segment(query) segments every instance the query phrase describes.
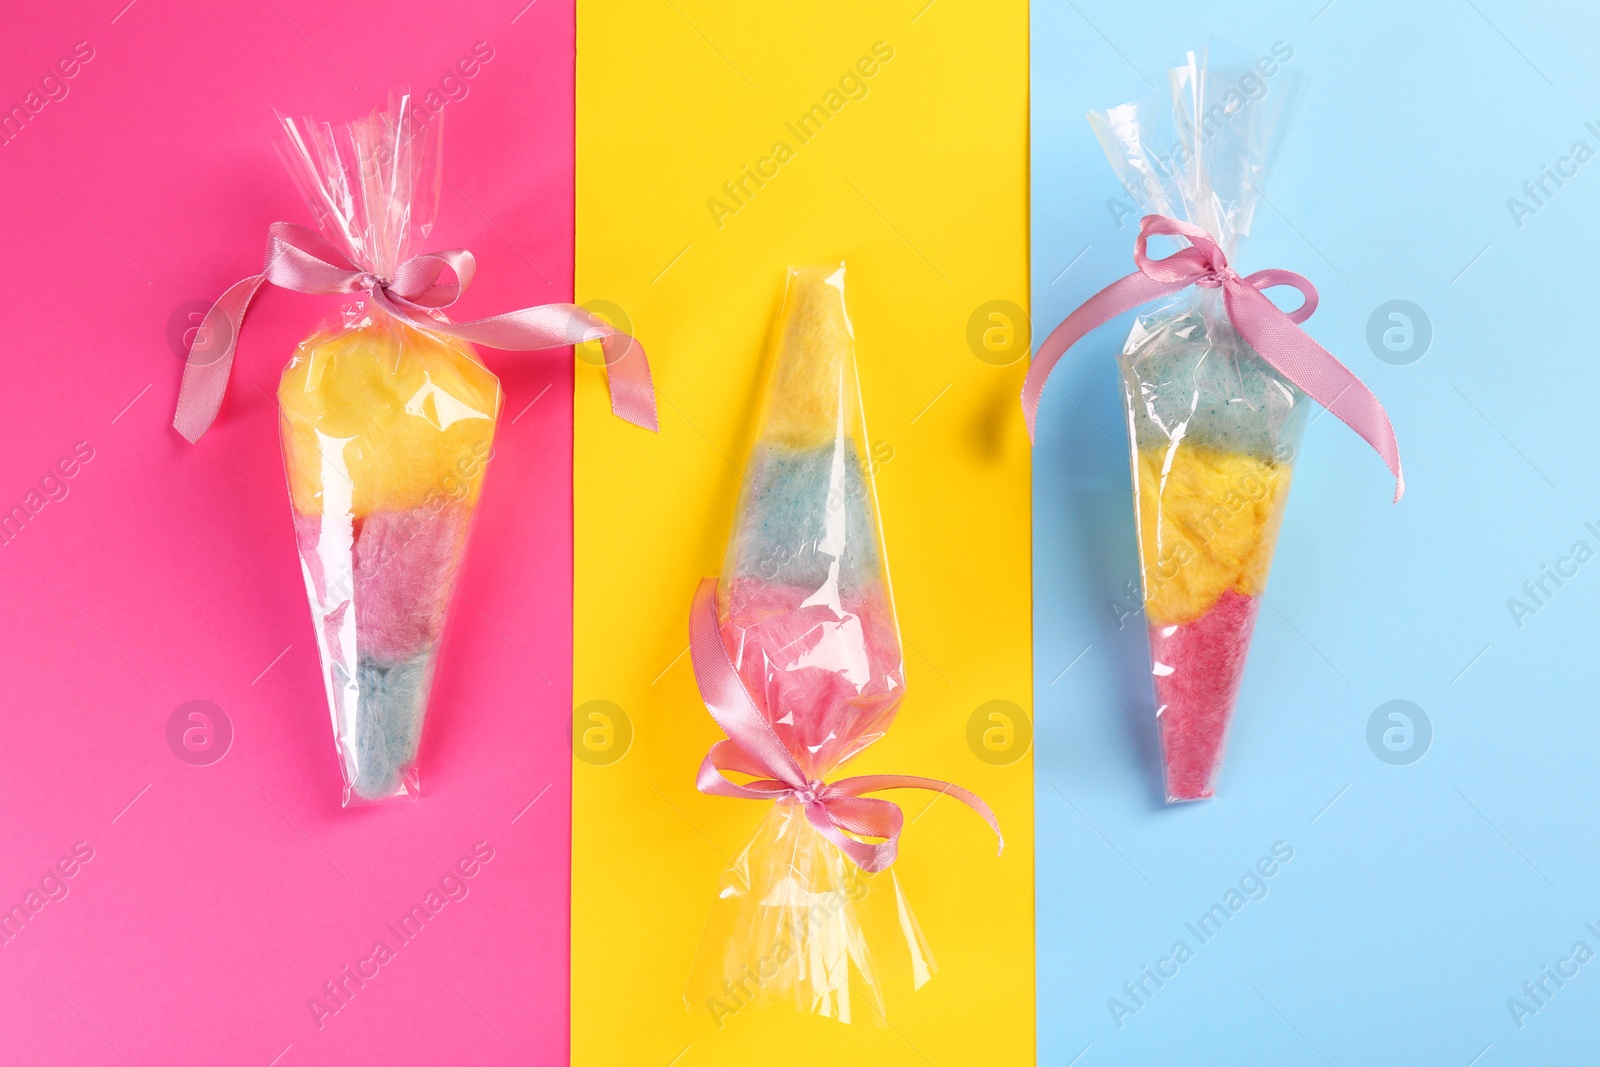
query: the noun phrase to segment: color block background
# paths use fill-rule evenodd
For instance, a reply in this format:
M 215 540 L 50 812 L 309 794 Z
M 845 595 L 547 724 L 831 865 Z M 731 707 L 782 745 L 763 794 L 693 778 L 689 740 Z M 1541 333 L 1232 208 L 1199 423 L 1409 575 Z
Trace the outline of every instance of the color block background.
M 1170 61 L 1215 33 L 1257 56 L 1283 40 L 1297 67 L 1321 78 L 1264 189 L 1269 200 L 1236 266 L 1300 270 L 1319 286 L 1323 302 L 1308 328 L 1383 398 L 1399 434 L 1409 491 L 1396 508 L 1380 461 L 1337 420 L 1323 415 L 1308 431 L 1216 801 L 1162 809 L 1143 621 L 1126 602 L 1137 565 L 1120 392 L 1112 356 L 1126 335 L 1125 320 L 1096 333 L 1063 366 L 1045 403 L 1034 472 L 1040 1062 L 1056 1064 L 1499 1065 L 1589 1062 L 1600 1028 L 1600 963 L 1587 962 L 1518 1021 L 1507 1003 L 1547 967 L 1574 970 L 1573 945 L 1599 952 L 1600 864 L 1594 844 L 1597 665 L 1593 654 L 1600 564 L 1575 565 L 1575 542 L 1600 550 L 1592 404 L 1600 373 L 1586 340 L 1595 300 L 1591 256 L 1600 171 L 1571 159 L 1576 140 L 1599 152 L 1594 12 L 1579 5 L 1327 3 L 1036 3 L 1033 13 L 1033 274 L 1035 321 L 1041 334 L 1100 286 L 1129 271 L 1136 216 L 1119 228 L 1108 205 L 1121 195 L 1083 113 L 1150 93 Z M 1413 734 L 1410 765 L 1384 763 L 1368 743 L 1368 722 L 1383 703 L 1411 700 L 1431 725 L 1431 744 Z M 1205 945 L 1186 930 L 1280 840 L 1295 854 Z M 1367 341 L 1369 319 L 1388 300 L 1411 300 L 1432 325 L 1432 346 L 1378 357 Z M 1519 628 L 1506 602 L 1556 566 L 1575 572 Z M 1506 202 L 1548 165 L 1570 173 L 1518 227 Z M 1122 990 L 1186 939 L 1196 956 L 1136 1002 Z M 1117 1027 L 1108 999 L 1138 1007 Z
M 446 94 L 447 184 L 435 240 L 475 251 L 479 278 L 460 307 L 469 316 L 570 296 L 573 11 L 559 2 L 320 4 L 291 0 L 219 5 L 114 0 L 14 8 L 0 37 L 0 108 L 20 104 L 81 40 L 94 55 L 15 137 L 0 143 L 1 248 L 7 262 L 0 508 L 47 500 L 0 548 L 0 599 L 9 607 L 0 654 L 0 905 L 19 903 L 80 840 L 94 856 L 0 951 L 0 1063 L 69 1064 L 565 1063 L 566 1055 L 571 363 L 562 356 L 488 355 L 508 399 L 423 748 L 423 800 L 374 810 L 339 810 L 339 777 L 290 518 L 270 397 L 289 351 L 338 303 L 269 290 L 252 311 L 221 420 L 197 447 L 170 429 L 181 363 L 174 340 L 227 285 L 258 268 L 268 223 L 307 215 L 272 149 L 273 108 L 337 119 L 364 113 L 398 83 Z M 166 740 L 170 715 L 189 700 L 212 701 L 232 725 L 232 747 L 209 767 L 181 763 Z M 480 841 L 495 858 L 404 948 L 384 926 L 417 903 Z M 395 955 L 321 1030 L 307 1002 L 382 939 Z M 81 441 L 93 457 L 65 481 L 42 481 Z M 443 81 L 480 42 L 493 54 L 469 79 Z
M 573 1050 L 575 1064 L 993 1063 L 1030 1063 L 1034 1046 L 1030 758 L 1001 767 L 981 761 L 966 741 L 969 719 L 988 700 L 1030 707 L 1027 526 L 1029 450 L 1016 403 L 1024 361 L 995 367 L 968 347 L 968 322 L 986 301 L 1025 303 L 1026 13 L 1020 3 L 743 4 L 701 1 L 585 3 L 579 4 L 578 297 L 620 307 L 649 347 L 661 397 L 662 433 L 652 437 L 605 415 L 599 370 L 581 366 L 577 381 L 575 701 L 618 705 L 632 742 L 612 763 L 583 750 L 574 766 Z M 738 1013 L 719 1031 L 706 1011 L 686 1012 L 681 994 L 720 872 L 764 814 L 757 804 L 698 795 L 693 774 L 718 732 L 697 697 L 686 649 L 688 604 L 697 581 L 720 567 L 753 423 L 764 343 L 789 264 L 846 260 L 869 434 L 883 455 L 876 485 L 908 661 L 908 698 L 890 735 L 849 766 L 853 773 L 910 772 L 960 782 L 987 798 L 1003 823 L 1008 848 L 997 860 L 989 829 L 955 803 L 899 794 L 910 819 L 897 869 L 943 969 L 919 994 L 891 1007 L 887 1027 L 801 1017 L 785 1006 Z M 881 40 L 894 54 L 805 144 L 786 129 Z M 731 215 L 706 206 L 783 139 L 794 155 Z

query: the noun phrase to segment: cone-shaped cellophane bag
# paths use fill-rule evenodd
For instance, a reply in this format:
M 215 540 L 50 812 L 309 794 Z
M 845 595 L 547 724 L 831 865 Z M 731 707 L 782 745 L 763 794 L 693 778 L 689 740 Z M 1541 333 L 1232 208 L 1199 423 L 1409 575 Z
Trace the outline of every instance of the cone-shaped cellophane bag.
M 719 630 L 729 657 L 758 709 L 809 781 L 821 781 L 885 733 L 906 689 L 903 659 L 881 538 L 854 360 L 854 339 L 844 297 L 843 266 L 792 269 L 771 347 L 765 400 L 717 593 Z M 724 875 L 707 923 L 686 995 L 691 1011 L 709 1011 L 720 1028 L 731 1015 L 758 1004 L 784 1000 L 807 1012 L 848 1022 L 861 1016 L 856 997 L 869 999 L 868 1021 L 882 1023 L 886 990 L 918 987 L 932 974 L 933 961 L 892 869 L 866 874 L 809 823 L 801 803 L 777 801 Z
M 465 342 L 403 322 L 368 301 L 346 309 L 343 318 L 302 342 L 282 374 L 278 394 L 281 439 L 298 544 L 344 781 L 344 803 L 418 795 L 418 751 L 443 629 L 480 492 L 501 404 L 500 385 Z M 431 227 L 439 192 L 438 118 L 431 128 L 416 123 L 404 95 L 392 99 L 389 109 L 344 125 L 284 119 L 284 156 L 326 236 L 363 270 L 388 278 Z
M 1141 569 L 1167 799 L 1172 803 L 1212 797 L 1270 564 L 1310 399 L 1241 338 L 1229 320 L 1218 289 L 1200 287 L 1137 320 L 1121 352 Z M 1210 65 L 1204 55 L 1191 54 L 1187 63 L 1170 71 L 1170 95 L 1148 103 L 1127 104 L 1089 117 L 1124 186 L 1150 211 L 1193 223 L 1210 232 L 1230 258 L 1250 227 L 1268 162 L 1297 89 L 1297 77 L 1270 56 L 1253 66 Z

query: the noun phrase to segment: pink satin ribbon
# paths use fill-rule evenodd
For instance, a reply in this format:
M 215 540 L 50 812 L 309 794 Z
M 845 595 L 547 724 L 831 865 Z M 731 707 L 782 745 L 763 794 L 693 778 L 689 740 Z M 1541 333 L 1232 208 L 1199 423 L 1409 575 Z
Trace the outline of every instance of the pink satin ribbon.
M 497 349 L 532 350 L 563 347 L 590 340 L 601 340 L 613 413 L 629 422 L 652 431 L 659 430 L 655 397 L 647 356 L 638 341 L 573 304 L 539 305 L 468 322 L 444 322 L 433 315 L 455 303 L 475 275 L 475 259 L 468 250 L 454 249 L 412 257 L 400 265 L 391 280 L 360 269 L 318 233 L 292 223 L 271 224 L 264 272 L 234 284 L 211 306 L 190 347 L 173 426 L 188 440 L 195 443 L 215 421 L 228 382 L 240 328 L 253 298 L 264 282 L 307 294 L 366 294 L 372 302 L 397 318 L 422 328 Z
M 855 776 L 832 782 L 808 781 L 799 766 L 756 705 L 730 659 L 718 626 L 715 579 L 704 579 L 696 591 L 690 617 L 690 648 L 696 679 L 709 712 L 729 738 L 714 744 L 698 771 L 697 789 L 709 795 L 772 801 L 792 801 L 802 804 L 809 823 L 867 873 L 883 870 L 895 861 L 904 817 L 895 803 L 862 795 L 893 789 L 923 789 L 949 795 L 977 811 L 1000 838 L 1000 829 L 992 810 L 976 795 L 955 785 L 928 778 L 900 775 Z M 724 776 L 729 771 L 754 776 L 756 780 L 740 784 Z M 859 840 L 846 833 L 883 839 L 879 844 Z
M 1395 502 L 1402 498 L 1404 483 L 1398 447 L 1390 422 L 1380 402 L 1345 366 L 1298 327 L 1317 308 L 1317 291 L 1305 277 L 1286 270 L 1262 270 L 1243 278 L 1230 267 L 1212 235 L 1200 228 L 1162 215 L 1143 216 L 1133 255 L 1139 271 L 1110 284 L 1070 314 L 1045 340 L 1032 362 L 1021 397 L 1030 439 L 1034 437 L 1037 408 L 1051 370 L 1070 347 L 1092 329 L 1151 300 L 1194 286 L 1221 288 L 1228 317 L 1240 335 L 1273 367 L 1349 426 L 1375 449 L 1396 480 Z M 1150 235 L 1179 236 L 1191 244 L 1166 258 L 1153 260 L 1145 253 Z M 1260 292 L 1280 284 L 1295 287 L 1303 296 L 1302 306 L 1286 314 Z

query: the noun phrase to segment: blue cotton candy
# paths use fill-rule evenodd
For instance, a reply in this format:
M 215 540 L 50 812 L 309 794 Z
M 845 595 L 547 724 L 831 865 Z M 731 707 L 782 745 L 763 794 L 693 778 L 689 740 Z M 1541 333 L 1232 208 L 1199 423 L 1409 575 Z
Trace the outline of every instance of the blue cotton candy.
M 407 770 L 416 761 L 435 653 L 431 650 L 399 662 L 388 662 L 362 657 L 357 664 L 358 698 L 345 736 L 353 736 L 355 750 L 346 757 L 352 763 L 351 787 L 358 796 L 369 801 L 399 794 Z
M 853 442 L 845 437 L 836 462 L 835 445 L 798 449 L 763 442 L 752 451 L 724 575 L 737 578 L 758 578 L 778 584 L 818 590 L 827 581 L 832 563 L 839 562 L 839 593 L 848 594 L 876 579 L 880 573 L 878 537 L 870 490 Z M 843 546 L 829 546 L 826 541 L 828 519 L 843 511 Z
M 1267 460 L 1292 461 L 1311 401 L 1237 334 L 1219 307 L 1210 310 L 1211 328 L 1199 304 L 1145 319 L 1136 325 L 1121 358 L 1128 413 L 1138 448 L 1155 449 L 1179 440 Z

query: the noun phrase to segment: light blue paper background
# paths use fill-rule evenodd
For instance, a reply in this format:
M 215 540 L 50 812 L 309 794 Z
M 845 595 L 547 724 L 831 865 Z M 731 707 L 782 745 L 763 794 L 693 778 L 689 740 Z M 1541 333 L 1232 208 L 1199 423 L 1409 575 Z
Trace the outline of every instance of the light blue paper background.
M 1600 486 L 1593 416 L 1600 385 L 1596 332 L 1600 157 L 1590 161 L 1518 228 L 1506 201 L 1581 140 L 1600 153 L 1599 17 L 1590 5 L 1526 5 L 1500 0 L 1394 4 L 1367 0 L 1281 4 L 1075 1 L 1035 3 L 1032 26 L 1033 311 L 1036 341 L 1092 292 L 1130 270 L 1135 219 L 1118 227 L 1106 202 L 1122 195 L 1083 114 L 1148 94 L 1173 59 L 1217 36 L 1257 55 L 1281 39 L 1295 50 L 1290 66 L 1317 76 L 1264 190 L 1269 200 L 1235 266 L 1300 270 L 1320 288 L 1323 303 L 1307 328 L 1384 400 L 1401 443 L 1409 491 L 1397 507 L 1382 462 L 1336 418 L 1322 414 L 1307 432 L 1216 800 L 1169 809 L 1162 805 L 1143 621 L 1112 610 L 1138 572 L 1123 417 L 1113 354 L 1127 333 L 1127 318 L 1099 330 L 1064 360 L 1043 405 L 1034 473 L 1039 1061 L 1051 1065 L 1549 1065 L 1600 1063 L 1600 957 L 1588 962 L 1518 1028 L 1507 1003 L 1583 941 L 1599 954 L 1600 830 L 1599 558 L 1590 561 L 1519 628 L 1506 603 L 1581 540 L 1600 551 Z M 1382 363 L 1366 343 L 1368 316 L 1390 299 L 1414 300 L 1432 321 L 1432 348 L 1412 365 Z M 1394 699 L 1416 702 L 1433 726 L 1430 749 L 1413 765 L 1388 765 L 1367 744 L 1368 717 Z M 1187 928 L 1281 840 L 1294 857 L 1205 945 Z M 1182 939 L 1195 955 L 1118 1027 L 1107 1002 Z

